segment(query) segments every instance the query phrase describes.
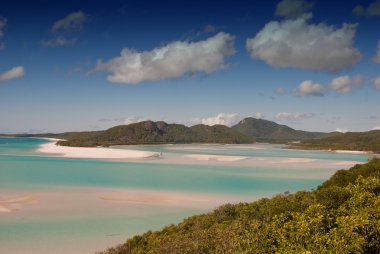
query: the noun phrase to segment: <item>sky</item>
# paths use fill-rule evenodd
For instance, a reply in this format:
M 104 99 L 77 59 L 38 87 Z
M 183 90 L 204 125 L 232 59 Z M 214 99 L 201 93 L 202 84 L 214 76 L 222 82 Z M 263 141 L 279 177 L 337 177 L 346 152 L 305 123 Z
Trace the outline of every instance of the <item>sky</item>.
M 99 0 L 77 1 L 39 1 L 1 0 L 0 6 L 0 133 L 31 133 L 97 130 L 144 120 L 163 121 L 191 126 L 198 123 L 233 125 L 245 117 L 261 118 L 306 131 L 366 131 L 380 128 L 380 0 L 338 2 L 325 0 L 239 1 L 145 1 L 107 1 Z

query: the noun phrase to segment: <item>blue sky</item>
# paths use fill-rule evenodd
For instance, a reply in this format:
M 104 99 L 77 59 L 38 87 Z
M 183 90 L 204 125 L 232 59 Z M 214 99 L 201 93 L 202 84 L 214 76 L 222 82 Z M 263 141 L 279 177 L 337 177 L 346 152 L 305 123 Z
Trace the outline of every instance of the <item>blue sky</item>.
M 365 131 L 380 127 L 380 49 L 378 45 L 380 38 L 380 1 L 345 1 L 344 5 L 324 0 L 309 1 L 295 0 L 249 2 L 245 1 L 187 1 L 68 1 L 34 1 L 2 0 L 0 7 L 0 133 L 41 132 L 56 132 L 80 130 L 96 130 L 147 119 L 181 123 L 189 125 L 200 123 L 232 125 L 244 117 L 251 116 L 274 121 L 299 129 L 314 131 Z

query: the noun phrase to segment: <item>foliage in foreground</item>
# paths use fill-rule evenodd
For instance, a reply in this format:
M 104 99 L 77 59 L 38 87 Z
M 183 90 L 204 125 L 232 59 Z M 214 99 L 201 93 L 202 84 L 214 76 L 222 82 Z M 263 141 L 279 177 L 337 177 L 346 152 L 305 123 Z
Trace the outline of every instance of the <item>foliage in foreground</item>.
M 380 158 L 375 158 L 363 165 L 357 165 L 349 170 L 339 171 L 316 190 L 311 192 L 300 191 L 294 194 L 285 193 L 269 199 L 265 198 L 252 203 L 243 203 L 235 205 L 227 204 L 208 214 L 193 216 L 176 225 L 167 226 L 161 231 L 147 233 L 131 238 L 121 245 L 103 252 L 108 254 L 125 253 L 287 253 L 380 253 Z

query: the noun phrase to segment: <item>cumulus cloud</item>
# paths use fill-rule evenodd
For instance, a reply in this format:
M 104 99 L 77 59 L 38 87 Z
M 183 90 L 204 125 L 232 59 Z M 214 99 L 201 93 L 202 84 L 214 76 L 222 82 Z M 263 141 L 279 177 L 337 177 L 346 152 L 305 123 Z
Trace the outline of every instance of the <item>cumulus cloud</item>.
M 380 77 L 375 78 L 372 82 L 373 86 L 377 89 L 380 90 Z
M 278 95 L 284 95 L 286 92 L 285 88 L 281 87 L 277 87 L 274 91 L 275 94 Z
M 4 36 L 4 30 L 6 26 L 7 22 L 7 19 L 1 16 L 0 17 L 0 50 L 4 49 L 5 47 L 5 43 L 1 41 Z
M 43 46 L 48 47 L 49 47 L 68 46 L 73 45 L 76 43 L 76 39 L 68 39 L 62 36 L 60 36 L 47 40 L 42 40 L 41 43 Z
M 277 4 L 276 9 L 275 15 L 277 16 L 289 18 L 296 18 L 303 14 L 307 12 L 313 7 L 313 3 L 301 0 L 282 0 Z
M 84 27 L 83 26 L 87 19 L 87 15 L 83 12 L 79 11 L 70 13 L 65 17 L 56 21 L 53 25 L 51 29 L 52 32 L 63 31 L 75 31 L 80 30 Z
M 297 96 L 324 96 L 325 92 L 325 87 L 322 85 L 314 82 L 310 80 L 305 80 L 295 89 L 294 94 Z
M 232 126 L 238 123 L 242 118 L 242 117 L 235 113 L 220 113 L 216 116 L 209 117 L 207 118 L 196 118 L 192 119 L 191 124 L 191 125 L 202 124 L 211 126 L 219 124 L 220 125 Z
M 209 73 L 226 67 L 225 57 L 235 54 L 234 41 L 234 37 L 224 32 L 220 32 L 206 40 L 196 42 L 176 41 L 162 47 L 156 48 L 150 51 L 138 52 L 128 48 L 124 48 L 119 56 L 106 62 L 99 59 L 94 71 L 105 71 L 111 73 L 107 78 L 109 82 L 117 83 L 134 84 L 144 81 L 150 81 L 177 78 L 182 76 L 187 73 L 193 73 L 200 72 Z
M 24 76 L 25 72 L 24 73 L 24 68 L 21 66 L 17 66 L 19 67 L 15 67 L 3 73 L 0 73 L 0 81 L 5 81 L 17 78 L 20 78 Z
M 312 113 L 296 113 L 280 112 L 282 113 L 278 113 L 275 117 L 276 120 L 284 122 L 294 122 L 300 120 L 302 120 L 314 117 L 316 115 Z
M 367 16 L 371 17 L 376 16 L 380 16 L 380 0 L 376 0 L 366 7 L 366 6 L 361 5 L 357 5 L 353 10 L 353 14 L 357 16 Z
M 364 81 L 364 79 L 363 77 L 359 75 L 351 79 L 349 76 L 341 76 L 336 78 L 331 81 L 330 85 L 330 89 L 331 89 L 339 93 L 346 93 L 351 92 L 354 87 L 357 87 L 362 85 Z
M 270 22 L 253 38 L 248 38 L 246 42 L 246 47 L 253 59 L 261 59 L 271 66 L 280 67 L 293 67 L 312 70 L 321 70 L 333 72 L 350 67 L 356 63 L 361 59 L 361 54 L 357 49 L 353 47 L 353 42 L 356 32 L 357 24 L 344 24 L 340 29 L 323 23 L 317 24 L 307 24 L 312 15 L 304 15 L 296 19 Z
M 335 132 L 336 130 L 336 132 L 345 133 L 349 131 L 350 130 L 340 128 L 336 128 Z
M 376 63 L 380 63 L 380 41 L 379 39 L 377 46 L 377 51 L 375 57 L 374 55 L 373 61 Z

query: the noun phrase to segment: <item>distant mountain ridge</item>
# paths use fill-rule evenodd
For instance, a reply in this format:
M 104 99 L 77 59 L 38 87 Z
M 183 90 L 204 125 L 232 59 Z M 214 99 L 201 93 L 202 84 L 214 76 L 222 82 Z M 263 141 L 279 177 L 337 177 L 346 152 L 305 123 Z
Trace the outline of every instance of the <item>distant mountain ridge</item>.
M 274 141 L 285 142 L 302 140 L 309 139 L 317 139 L 337 135 L 337 132 L 328 133 L 320 132 L 311 132 L 293 129 L 285 125 L 281 125 L 271 121 L 249 117 L 242 120 L 231 128 L 235 130 L 248 136 L 254 137 L 258 141 Z
M 200 124 L 189 127 L 179 124 L 171 124 L 161 121 L 146 121 L 125 125 L 120 125 L 101 131 L 68 132 L 64 133 L 28 134 L 11 135 L 22 137 L 50 137 L 64 139 L 66 141 L 59 141 L 58 144 L 68 146 L 85 146 L 89 147 L 98 146 L 123 145 L 152 144 L 164 144 L 169 143 L 173 144 L 188 143 L 211 143 L 234 144 L 246 144 L 255 142 L 286 143 L 293 141 L 297 141 L 324 138 L 340 134 L 336 132 L 329 133 L 319 132 L 310 132 L 293 129 L 285 125 L 281 125 L 271 121 L 249 117 L 242 120 L 237 124 L 230 128 L 223 125 L 217 125 L 211 126 Z
M 59 141 L 58 144 L 68 146 L 98 146 L 121 145 L 153 144 L 182 143 L 214 143 L 245 144 L 254 142 L 254 138 L 245 135 L 224 125 L 216 125 L 212 126 L 202 125 L 197 125 L 189 127 L 179 124 L 170 124 L 160 121 L 156 122 L 150 121 L 145 121 L 137 123 L 117 126 L 103 131 L 89 132 L 82 132 L 69 136 L 66 141 Z

